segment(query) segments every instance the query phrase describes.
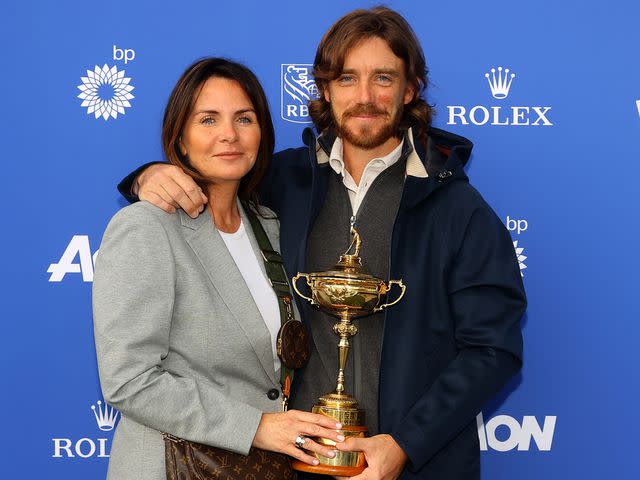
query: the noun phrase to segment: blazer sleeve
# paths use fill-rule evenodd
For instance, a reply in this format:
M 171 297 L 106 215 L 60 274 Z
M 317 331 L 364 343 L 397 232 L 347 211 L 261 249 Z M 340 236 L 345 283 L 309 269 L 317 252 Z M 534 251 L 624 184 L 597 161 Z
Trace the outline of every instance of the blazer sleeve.
M 448 277 L 447 288 L 451 314 L 454 322 L 454 331 L 457 353 L 453 359 L 413 406 L 392 435 L 410 459 L 409 468 L 418 470 L 470 423 L 490 398 L 495 395 L 520 368 L 522 361 L 522 341 L 520 321 L 526 307 L 526 300 L 518 264 L 509 234 L 493 211 L 486 204 L 471 214 Z
M 112 220 L 106 230 L 96 262 L 93 290 L 94 331 L 100 380 L 105 400 L 133 420 L 151 428 L 182 438 L 247 454 L 251 446 L 262 415 L 261 411 L 237 399 L 229 398 L 213 384 L 194 378 L 175 374 L 163 368 L 163 359 L 169 355 L 173 305 L 175 297 L 176 270 L 168 236 L 158 217 L 143 203 L 122 209 Z

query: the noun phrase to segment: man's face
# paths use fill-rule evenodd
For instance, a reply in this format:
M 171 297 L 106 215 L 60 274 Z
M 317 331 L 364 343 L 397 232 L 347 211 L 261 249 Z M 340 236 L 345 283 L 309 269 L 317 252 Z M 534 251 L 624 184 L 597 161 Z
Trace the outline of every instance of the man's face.
M 378 37 L 372 37 L 362 41 L 349 50 L 345 57 L 342 73 L 334 80 L 330 81 L 324 92 L 325 99 L 330 103 L 338 134 L 342 140 L 362 149 L 373 149 L 383 144 L 395 134 L 402 115 L 403 106 L 412 101 L 414 89 L 406 80 L 404 70 L 404 62 L 392 52 L 385 40 Z

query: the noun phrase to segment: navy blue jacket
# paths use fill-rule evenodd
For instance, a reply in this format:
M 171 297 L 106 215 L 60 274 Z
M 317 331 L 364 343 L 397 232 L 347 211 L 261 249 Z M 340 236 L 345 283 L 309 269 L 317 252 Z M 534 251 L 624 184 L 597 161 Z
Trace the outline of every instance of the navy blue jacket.
M 429 131 L 428 152 L 416 142 L 415 149 L 430 175 L 426 178 L 407 176 L 392 236 L 389 278 L 402 279 L 408 288 L 403 300 L 386 311 L 379 388 L 379 432 L 390 433 L 410 458 L 401 479 L 475 479 L 480 477 L 480 455 L 475 418 L 487 400 L 496 394 L 521 367 L 522 343 L 520 323 L 526 304 L 521 276 L 510 235 L 498 217 L 469 183 L 463 168 L 470 155 L 472 143 L 462 137 L 433 128 Z M 317 138 L 309 128 L 303 134 L 304 147 L 282 151 L 275 155 L 264 183 L 260 202 L 276 212 L 280 219 L 282 255 L 289 275 L 307 271 L 304 263 L 307 238 L 322 205 L 331 171 L 328 164 L 317 164 L 316 147 L 331 152 L 331 138 Z M 118 186 L 123 194 L 128 192 L 138 169 Z M 303 317 L 309 306 L 299 304 Z

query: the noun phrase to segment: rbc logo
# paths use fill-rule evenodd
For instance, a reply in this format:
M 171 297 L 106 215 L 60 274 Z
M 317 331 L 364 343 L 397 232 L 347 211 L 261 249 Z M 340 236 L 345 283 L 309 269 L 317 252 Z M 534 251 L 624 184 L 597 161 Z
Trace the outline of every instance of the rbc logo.
M 517 448 L 518 451 L 529 451 L 533 440 L 539 451 L 551 451 L 557 416 L 545 416 L 542 428 L 534 416 L 524 416 L 521 422 L 510 416 L 500 415 L 491 418 L 485 425 L 482 412 L 476 418 L 478 430 L 479 443 L 481 451 L 493 450 L 501 452 L 506 452 Z M 503 431 L 503 427 L 509 435 L 498 434 L 498 430 Z
M 284 120 L 295 123 L 311 123 L 308 110 L 308 101 L 319 98 L 319 92 L 312 75 L 312 64 L 281 64 L 281 116 Z
M 46 273 L 50 273 L 49 282 L 61 282 L 67 273 L 81 273 L 84 282 L 92 282 L 94 277 L 94 265 L 98 250 L 92 255 L 90 250 L 89 239 L 88 235 L 74 235 L 58 262 L 59 263 L 51 263 Z M 76 255 L 79 259 L 79 263 L 74 262 Z

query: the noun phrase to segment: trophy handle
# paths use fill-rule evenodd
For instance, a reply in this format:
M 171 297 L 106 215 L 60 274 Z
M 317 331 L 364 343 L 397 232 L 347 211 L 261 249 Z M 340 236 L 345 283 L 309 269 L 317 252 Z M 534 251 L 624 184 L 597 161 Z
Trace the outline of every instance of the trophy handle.
M 312 298 L 307 296 L 300 292 L 300 291 L 297 287 L 297 281 L 301 278 L 305 278 L 307 284 L 310 288 L 309 279 L 309 275 L 305 273 L 299 273 L 293 277 L 292 280 L 292 285 L 296 293 L 301 297 L 309 302 L 310 304 L 315 305 L 316 303 Z
M 402 290 L 400 294 L 397 299 L 392 302 L 384 304 L 374 308 L 374 312 L 378 312 L 384 310 L 384 309 L 394 305 L 400 301 L 403 297 L 406 291 L 406 287 L 401 280 L 390 280 L 386 286 L 388 291 L 390 291 L 392 285 L 395 284 L 399 286 Z

